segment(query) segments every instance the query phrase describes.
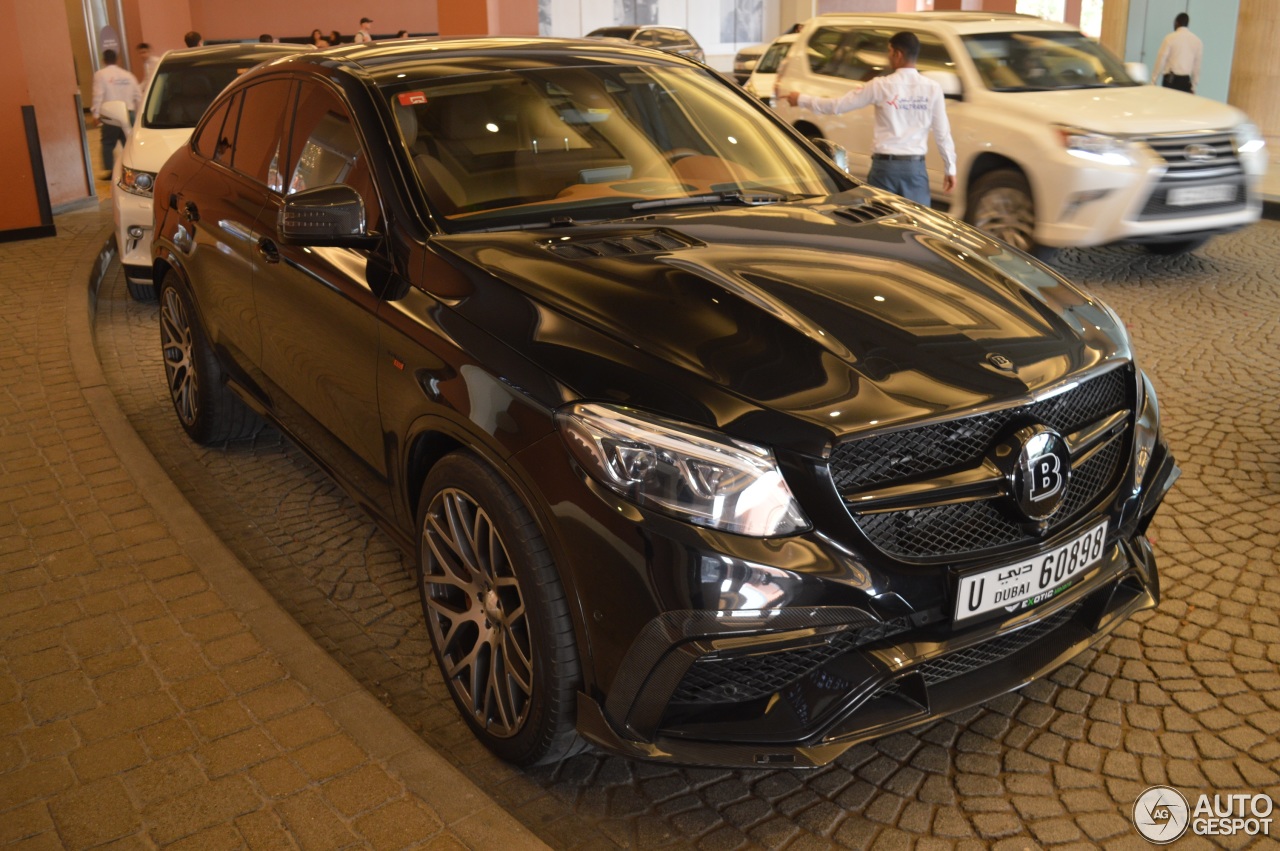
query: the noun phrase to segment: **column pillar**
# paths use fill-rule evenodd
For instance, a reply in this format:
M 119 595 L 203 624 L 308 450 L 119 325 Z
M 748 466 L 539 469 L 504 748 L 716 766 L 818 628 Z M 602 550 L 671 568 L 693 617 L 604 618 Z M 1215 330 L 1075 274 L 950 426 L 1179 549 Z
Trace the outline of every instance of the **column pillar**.
M 1101 44 L 1123 60 L 1125 55 L 1127 41 L 1129 18 L 1129 0 L 1106 0 L 1103 6 L 1102 26 L 1099 40 Z
M 1280 162 L 1280 51 L 1276 51 L 1275 36 L 1280 30 L 1280 4 L 1273 0 L 1241 0 L 1227 102 L 1242 109 L 1259 125 L 1266 139 L 1270 156 L 1270 169 L 1275 170 Z

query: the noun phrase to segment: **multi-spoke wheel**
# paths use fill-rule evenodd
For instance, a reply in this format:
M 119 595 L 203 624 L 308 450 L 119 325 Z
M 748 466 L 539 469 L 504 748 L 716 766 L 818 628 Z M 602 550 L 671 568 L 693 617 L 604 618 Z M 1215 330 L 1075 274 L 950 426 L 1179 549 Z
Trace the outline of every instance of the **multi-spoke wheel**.
M 221 369 L 207 341 L 183 284 L 174 273 L 169 272 L 161 285 L 159 318 L 162 353 L 169 393 L 181 425 L 191 438 L 202 445 L 250 435 L 260 423 L 257 417 L 226 389 L 221 378 Z
M 566 600 L 547 547 L 526 507 L 503 480 L 471 455 L 454 454 L 437 463 L 425 483 L 420 504 L 418 576 L 423 609 L 441 672 L 459 709 L 481 741 L 505 759 L 525 766 L 560 758 L 580 746 L 572 723 L 579 669 Z
M 1034 236 L 1035 226 L 1035 213 L 1033 200 L 1028 182 L 1022 173 L 1014 170 L 1000 170 L 985 174 L 975 181 L 969 192 L 966 220 L 988 234 L 1043 260 L 1051 259 L 1056 253 L 1055 249 L 1037 243 Z

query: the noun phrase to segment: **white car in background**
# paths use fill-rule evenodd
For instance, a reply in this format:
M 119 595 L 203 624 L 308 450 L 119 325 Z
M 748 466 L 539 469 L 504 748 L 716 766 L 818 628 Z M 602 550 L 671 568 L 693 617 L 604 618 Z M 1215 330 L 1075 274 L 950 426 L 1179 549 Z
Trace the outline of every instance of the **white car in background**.
M 942 164 L 931 142 L 926 160 L 934 199 L 950 203 L 950 213 L 1024 250 L 1045 258 L 1059 247 L 1135 242 L 1164 255 L 1193 250 L 1215 235 L 1241 228 L 1261 218 L 1260 184 L 1268 162 L 1261 131 L 1240 110 L 1212 100 L 1144 83 L 1149 73 L 1139 65 L 1126 66 L 1106 49 L 1068 25 L 1025 16 L 984 12 L 938 12 L 918 14 L 825 14 L 806 22 L 779 75 L 779 89 L 836 97 L 889 71 L 886 43 L 896 31 L 913 31 L 922 42 L 917 68 L 943 85 L 958 158 L 957 188 L 949 198 L 942 190 Z M 870 167 L 874 110 L 869 108 L 836 115 L 819 115 L 778 100 L 778 113 L 809 138 L 824 138 L 847 149 L 851 172 L 865 177 Z
M 122 153 L 116 157 L 112 177 L 112 202 L 117 245 L 130 296 L 143 301 L 156 298 L 152 278 L 151 240 L 153 227 L 153 187 L 156 174 L 172 153 L 189 139 L 190 133 L 212 100 L 226 85 L 253 66 L 267 60 L 313 48 L 308 45 L 257 43 L 246 43 L 169 51 L 163 56 L 145 92 L 142 109 L 128 132 Z M 102 105 L 104 120 L 111 121 L 113 116 L 128 115 L 124 103 L 116 101 Z
M 777 73 L 791 46 L 797 39 L 797 34 L 784 34 L 776 39 L 770 44 L 756 63 L 744 86 L 747 91 L 766 101 L 770 101 L 774 95 Z

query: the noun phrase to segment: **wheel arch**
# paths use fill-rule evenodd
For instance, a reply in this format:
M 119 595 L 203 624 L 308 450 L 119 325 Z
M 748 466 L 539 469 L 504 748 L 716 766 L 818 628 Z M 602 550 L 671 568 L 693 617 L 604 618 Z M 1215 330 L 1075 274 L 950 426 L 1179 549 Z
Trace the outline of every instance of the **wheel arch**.
M 963 207 L 958 209 L 953 208 L 952 214 L 967 219 L 970 189 L 985 175 L 998 171 L 1005 170 L 1014 171 L 1024 176 L 1031 190 L 1033 207 L 1035 203 L 1035 190 L 1030 173 L 1015 160 L 1003 154 L 988 151 L 979 154 L 973 159 L 968 168 L 961 171 L 963 185 L 959 186 L 953 196 L 961 200 Z

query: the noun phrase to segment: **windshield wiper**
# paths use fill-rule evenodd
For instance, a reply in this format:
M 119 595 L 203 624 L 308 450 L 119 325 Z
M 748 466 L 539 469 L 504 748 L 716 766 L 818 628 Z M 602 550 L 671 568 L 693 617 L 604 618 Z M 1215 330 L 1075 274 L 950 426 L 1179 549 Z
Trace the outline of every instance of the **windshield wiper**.
M 793 196 L 770 192 L 757 192 L 745 193 L 737 191 L 639 201 L 631 205 L 631 210 L 639 210 L 688 205 L 694 206 L 730 203 L 748 206 L 771 204 L 794 199 L 798 196 Z

